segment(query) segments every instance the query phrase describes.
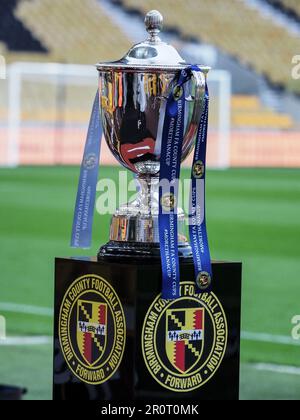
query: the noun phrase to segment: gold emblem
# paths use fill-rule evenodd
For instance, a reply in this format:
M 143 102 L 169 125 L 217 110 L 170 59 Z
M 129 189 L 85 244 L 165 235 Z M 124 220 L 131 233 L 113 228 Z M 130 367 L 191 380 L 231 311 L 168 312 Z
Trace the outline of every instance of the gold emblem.
M 142 333 L 142 350 L 145 363 L 150 374 L 161 386 L 175 392 L 190 392 L 205 385 L 217 372 L 223 360 L 227 348 L 228 332 L 226 315 L 222 306 L 216 295 L 212 293 L 199 293 L 196 289 L 194 282 L 185 281 L 180 284 L 181 298 L 174 300 L 163 300 L 160 295 L 154 300 L 145 317 Z
M 59 339 L 62 352 L 71 372 L 83 382 L 91 384 L 101 384 L 108 380 L 118 369 L 123 357 L 126 339 L 126 324 L 123 309 L 118 296 L 112 286 L 104 279 L 94 274 L 81 277 L 75 280 L 68 289 L 61 304 L 59 320 Z
M 175 101 L 176 101 L 180 100 L 184 93 L 184 90 L 182 86 L 178 85 L 176 85 L 173 90 L 173 96 Z
M 176 198 L 174 194 L 172 193 L 165 193 L 161 198 L 161 205 L 164 211 L 167 212 L 173 211 L 177 203 L 176 202 Z
M 203 271 L 198 274 L 196 281 L 196 283 L 200 290 L 204 291 L 208 289 L 210 287 L 211 283 L 211 277 L 209 274 L 209 273 Z
M 194 163 L 193 168 L 193 174 L 194 178 L 198 179 L 202 178 L 205 172 L 205 167 L 203 162 L 202 161 L 198 161 Z

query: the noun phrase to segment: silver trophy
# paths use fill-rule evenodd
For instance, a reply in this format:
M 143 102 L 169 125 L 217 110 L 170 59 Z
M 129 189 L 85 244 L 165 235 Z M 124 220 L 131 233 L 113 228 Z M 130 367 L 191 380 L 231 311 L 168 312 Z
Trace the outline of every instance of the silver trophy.
M 120 207 L 112 217 L 110 232 L 110 241 L 100 249 L 98 257 L 135 255 L 148 256 L 159 255 L 159 228 L 158 224 L 159 204 L 158 206 L 160 160 L 163 124 L 167 99 L 175 85 L 178 72 L 188 66 L 173 46 L 162 41 L 159 37 L 163 24 L 163 16 L 155 10 L 148 13 L 145 18 L 146 31 L 150 34 L 147 40 L 132 47 L 126 55 L 119 61 L 98 64 L 101 113 L 104 135 L 107 143 L 114 156 L 124 167 L 135 173 L 139 185 L 137 199 Z M 204 103 L 206 78 L 209 67 L 199 66 L 204 73 L 193 72 L 193 77 L 186 86 L 186 101 L 185 132 L 181 160 L 185 160 L 193 149 Z M 182 209 L 178 209 L 178 238 L 179 256 L 189 258 L 192 254 L 186 235 L 185 215 Z

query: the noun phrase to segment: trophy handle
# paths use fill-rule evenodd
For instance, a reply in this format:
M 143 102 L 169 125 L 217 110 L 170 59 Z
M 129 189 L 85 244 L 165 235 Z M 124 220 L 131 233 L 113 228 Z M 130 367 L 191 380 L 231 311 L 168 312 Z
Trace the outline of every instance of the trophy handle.
M 190 123 L 186 130 L 184 137 L 183 144 L 182 157 L 182 161 L 185 160 L 192 150 L 191 144 L 194 145 L 195 141 L 203 110 L 204 103 L 205 93 L 206 78 L 207 72 L 192 71 L 192 77 L 194 81 L 195 88 L 194 101 L 194 106 L 192 115 Z

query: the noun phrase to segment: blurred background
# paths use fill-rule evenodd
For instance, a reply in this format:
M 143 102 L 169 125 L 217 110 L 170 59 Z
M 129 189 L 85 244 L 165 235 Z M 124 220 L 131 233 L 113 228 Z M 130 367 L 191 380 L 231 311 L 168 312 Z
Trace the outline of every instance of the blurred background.
M 300 60 L 300 0 L 0 0 L 0 314 L 6 318 L 7 340 L 0 340 L 0 383 L 28 388 L 27 399 L 51 399 L 53 276 L 54 256 L 83 255 L 68 247 L 80 164 L 90 112 L 97 85 L 97 72 L 94 65 L 97 61 L 116 60 L 123 56 L 133 44 L 146 38 L 143 21 L 146 11 L 156 8 L 164 15 L 165 23 L 162 38 L 174 45 L 188 62 L 210 65 L 213 69 L 209 76 L 211 104 L 208 159 L 209 167 L 207 194 L 208 226 L 213 259 L 242 260 L 244 264 L 241 399 L 300 399 L 300 341 L 292 338 L 293 318 L 300 313 L 299 299 L 300 171 L 300 70 L 295 67 Z M 109 217 L 95 214 L 94 247 L 84 255 L 95 255 L 98 247 L 108 239 Z M 103 147 L 100 177 L 118 179 L 118 166 L 107 149 Z M 188 161 L 182 176 L 189 176 Z

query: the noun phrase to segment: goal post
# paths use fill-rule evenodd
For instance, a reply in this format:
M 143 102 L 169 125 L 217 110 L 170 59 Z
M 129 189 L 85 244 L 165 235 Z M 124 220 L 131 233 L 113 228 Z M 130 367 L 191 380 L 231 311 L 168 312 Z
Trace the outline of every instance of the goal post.
M 48 104 L 42 101 L 51 102 L 50 96 L 54 92 L 50 92 L 53 87 L 57 89 L 57 92 L 63 90 L 68 86 L 90 87 L 87 92 L 87 102 L 91 98 L 90 93 L 97 88 L 97 74 L 93 66 L 87 65 L 76 65 L 70 64 L 18 62 L 9 66 L 8 71 L 8 136 L 7 159 L 7 166 L 16 167 L 22 162 L 21 155 L 21 147 L 22 129 L 27 125 L 22 111 L 24 105 L 31 110 L 31 123 L 37 126 L 47 122 L 49 132 L 54 131 L 60 122 L 56 119 L 59 117 L 58 107 L 67 107 L 67 103 L 59 103 L 59 99 L 53 104 L 56 109 L 49 109 L 49 116 L 55 116 L 50 120 L 38 114 L 42 109 L 45 116 Z M 31 82 L 38 88 L 36 92 L 29 88 L 24 94 L 24 86 L 27 82 Z M 81 106 L 79 97 L 77 108 Z M 37 158 L 36 163 L 41 163 Z M 60 95 L 56 94 L 56 99 Z
M 232 82 L 231 75 L 227 70 L 212 70 L 208 75 L 208 85 L 210 92 L 210 116 L 209 127 L 208 152 L 210 152 L 210 139 L 212 142 L 212 149 L 208 157 L 208 162 L 209 166 L 218 169 L 226 169 L 230 167 L 230 157 L 231 113 Z

